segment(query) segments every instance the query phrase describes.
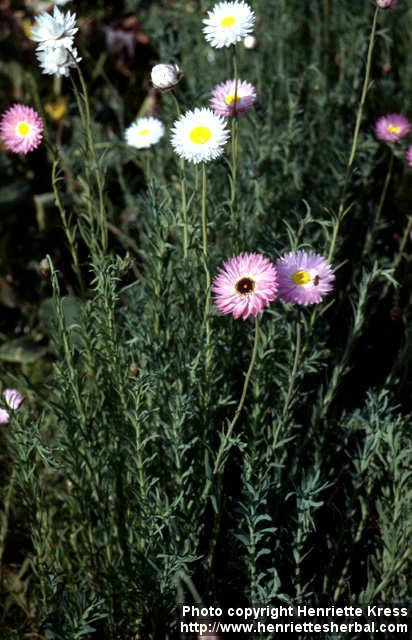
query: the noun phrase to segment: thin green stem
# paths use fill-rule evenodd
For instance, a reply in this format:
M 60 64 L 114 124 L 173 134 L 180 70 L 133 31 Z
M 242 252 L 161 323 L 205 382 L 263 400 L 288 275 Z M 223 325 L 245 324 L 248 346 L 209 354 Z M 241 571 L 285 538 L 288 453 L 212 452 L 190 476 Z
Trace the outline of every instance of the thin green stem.
M 58 160 L 54 160 L 52 167 L 52 183 L 56 204 L 59 210 L 62 224 L 68 243 L 73 263 L 73 267 L 81 289 L 82 293 L 84 293 L 84 285 L 80 267 L 79 260 L 75 243 L 74 234 L 71 230 L 68 223 L 64 206 L 61 197 L 58 185 L 58 181 L 59 179 L 57 174 Z
M 369 514 L 368 506 L 370 502 L 372 491 L 374 487 L 371 479 L 370 478 L 367 485 L 366 498 L 360 498 L 361 510 L 361 518 L 351 547 L 352 551 L 347 556 L 335 589 L 333 599 L 334 602 L 339 601 L 340 596 L 344 588 L 352 559 L 353 551 L 361 540 Z
M 108 236 L 105 211 L 104 194 L 104 180 L 102 175 L 101 168 L 96 155 L 96 149 L 91 126 L 90 105 L 87 87 L 80 67 L 76 62 L 76 67 L 82 90 L 82 94 L 85 109 L 84 113 L 85 121 L 86 137 L 89 151 L 90 151 L 95 172 L 95 177 L 99 201 L 98 214 L 100 231 L 101 247 L 103 251 L 107 248 Z
M 260 331 L 259 316 L 256 316 L 255 321 L 255 331 L 253 348 L 250 363 L 245 378 L 242 392 L 240 400 L 234 416 L 221 442 L 215 462 L 213 473 L 216 474 L 220 471 L 221 461 L 226 449 L 227 445 L 231 438 L 234 429 L 241 414 L 244 404 L 249 384 L 256 360 L 258 349 Z
M 231 218 L 232 232 L 236 239 L 238 236 L 238 210 L 237 191 L 238 169 L 238 150 L 239 126 L 237 110 L 238 88 L 238 83 L 239 79 L 238 74 L 238 65 L 237 60 L 236 45 L 232 45 L 232 51 L 233 71 L 235 84 L 233 108 L 234 108 L 234 113 L 232 119 L 232 141 L 231 148 L 232 152 L 230 184 L 231 188 Z
M 202 183 L 201 206 L 201 213 L 202 235 L 202 252 L 203 256 L 207 259 L 208 253 L 207 228 L 207 221 L 206 202 L 207 188 L 207 184 L 206 167 L 204 162 L 202 165 Z
M 404 566 L 412 552 L 412 548 L 410 545 L 405 551 L 394 567 L 392 571 L 387 574 L 387 575 L 375 589 L 371 599 L 372 603 L 378 595 L 389 585 L 392 579 L 400 574 L 404 567 Z
M 176 111 L 176 114 L 178 118 L 180 117 L 181 113 L 179 103 L 174 92 L 175 91 L 168 92 L 170 93 L 168 94 L 171 95 L 173 99 Z
M 392 175 L 394 162 L 394 154 L 391 152 L 388 168 L 384 184 L 378 206 L 376 212 L 375 217 L 371 226 L 368 231 L 364 247 L 362 254 L 361 263 L 363 262 L 363 258 L 368 255 L 372 247 L 373 240 L 375 231 L 377 231 L 379 226 L 380 221 L 384 204 L 386 200 L 388 189 Z
M 334 226 L 331 243 L 328 256 L 328 260 L 331 262 L 335 254 L 336 246 L 341 224 L 345 213 L 345 206 L 347 191 L 353 163 L 355 159 L 359 141 L 359 137 L 363 116 L 364 107 L 369 87 L 372 63 L 372 59 L 376 38 L 377 19 L 379 14 L 378 6 L 375 11 L 369 41 L 365 73 L 360 102 L 358 108 L 355 126 L 350 153 L 346 169 L 342 192 L 336 220 Z
M 280 435 L 286 422 L 295 384 L 300 360 L 302 355 L 301 346 L 301 319 L 299 313 L 296 325 L 296 338 L 294 358 L 291 372 L 289 385 L 287 391 L 281 417 L 279 419 L 274 435 L 271 449 L 268 449 L 268 457 L 274 455 L 276 450 Z
M 338 211 L 333 227 L 332 236 L 328 254 L 328 262 L 332 262 L 335 254 L 340 228 L 347 211 L 345 207 L 347 193 L 352 166 L 355 158 L 358 146 L 360 130 L 363 116 L 363 112 L 370 81 L 372 62 L 372 58 L 375 44 L 376 36 L 377 19 L 379 14 L 379 7 L 377 7 L 374 13 L 368 48 L 364 80 L 362 89 L 361 98 L 359 103 L 350 153 L 346 169 L 339 202 Z M 312 329 L 316 322 L 319 314 L 316 308 L 312 313 L 310 321 L 310 329 Z M 303 348 L 303 354 L 307 348 L 307 340 Z
M 412 213 L 408 218 L 407 224 L 404 230 L 403 236 L 402 237 L 397 255 L 394 261 L 393 266 L 394 270 L 396 270 L 402 260 L 406 244 L 411 233 L 412 229 Z
M 255 328 L 254 341 L 250 363 L 245 377 L 241 397 L 233 418 L 228 427 L 226 432 L 222 435 L 220 444 L 211 476 L 221 476 L 223 470 L 222 465 L 223 456 L 229 452 L 231 446 L 230 441 L 233 431 L 241 414 L 245 401 L 251 377 L 255 364 L 258 351 L 260 332 L 260 327 L 259 316 L 256 316 L 255 321 Z M 204 490 L 202 494 L 201 501 L 205 500 L 209 495 L 210 490 L 212 486 L 212 479 L 209 477 L 206 482 Z
M 146 150 L 144 154 L 144 171 L 147 184 L 149 184 L 151 180 L 152 169 L 151 162 L 151 154 L 150 150 Z
M 289 407 L 293 392 L 294 386 L 296 379 L 300 356 L 301 344 L 301 329 L 300 318 L 299 316 L 296 325 L 296 339 L 294 360 L 289 384 L 285 401 L 282 414 L 284 420 L 288 412 Z
M 210 298 L 211 278 L 208 263 L 208 251 L 207 228 L 207 182 L 206 167 L 205 163 L 202 163 L 202 184 L 201 207 L 202 246 L 202 252 L 203 264 L 205 272 L 206 282 L 206 295 L 204 313 L 204 321 L 206 341 L 205 362 L 205 369 L 206 377 L 208 377 L 211 361 L 211 340 L 210 315 Z
M 15 468 L 13 468 L 4 500 L 4 509 L 0 519 L 0 565 L 1 567 L 4 551 L 6 538 L 8 533 L 9 523 L 9 518 L 12 498 L 15 487 L 15 482 L 17 473 Z
M 180 177 L 181 205 L 183 234 L 183 249 L 184 259 L 187 259 L 188 255 L 189 234 L 188 225 L 187 189 L 185 166 L 185 162 L 183 158 L 179 160 Z M 178 101 L 173 91 L 171 93 L 175 105 L 177 118 L 180 118 L 181 113 Z
M 189 234 L 188 225 L 187 199 L 186 184 L 185 164 L 184 159 L 180 159 L 181 190 L 181 208 L 182 212 L 183 234 L 183 249 L 184 259 L 187 259 L 188 255 Z
M 195 165 L 195 171 L 194 188 L 195 192 L 198 192 L 199 186 L 199 170 L 198 165 Z
M 393 261 L 391 266 L 394 273 L 396 272 L 404 256 L 404 251 L 407 243 L 412 231 L 412 214 L 410 214 L 407 221 L 399 246 L 399 248 Z M 390 284 L 389 282 L 386 282 L 381 294 L 381 299 L 385 298 L 388 292 Z
M 192 596 L 194 601 L 198 605 L 202 606 L 203 602 L 201 597 L 193 581 L 189 575 L 180 569 L 179 574 L 180 579 L 184 582 Z
M 377 20 L 380 9 L 377 7 L 375 11 L 372 26 L 367 56 L 366 69 L 365 77 L 362 90 L 361 99 L 358 110 L 350 157 L 348 165 L 350 169 L 354 161 L 357 149 L 359 134 L 362 121 L 364 107 L 369 86 L 373 52 L 375 43 Z

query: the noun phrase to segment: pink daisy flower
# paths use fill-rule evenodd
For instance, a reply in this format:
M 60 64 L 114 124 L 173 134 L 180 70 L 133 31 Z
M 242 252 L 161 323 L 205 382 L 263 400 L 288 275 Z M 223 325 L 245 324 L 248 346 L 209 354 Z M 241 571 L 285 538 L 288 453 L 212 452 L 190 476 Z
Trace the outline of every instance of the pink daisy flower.
M 388 142 L 397 142 L 407 135 L 412 127 L 407 117 L 401 114 L 391 114 L 380 117 L 375 124 L 375 134 L 378 139 Z
M 23 401 L 23 397 L 20 392 L 15 389 L 4 389 L 3 396 L 8 407 L 13 410 L 18 410 Z
M 19 104 L 15 104 L 2 115 L 0 122 L 0 137 L 7 149 L 15 153 L 26 154 L 39 146 L 42 140 L 43 123 L 38 113 L 30 107 Z
M 232 314 L 235 319 L 241 318 L 245 320 L 251 315 L 255 316 L 271 303 L 276 297 L 278 286 L 276 269 L 270 260 L 258 253 L 244 253 L 226 261 L 213 280 L 212 287 L 214 303 L 223 314 Z
M 0 425 L 4 425 L 9 423 L 10 421 L 10 416 L 6 410 L 0 408 Z
M 212 93 L 212 97 L 210 101 L 211 106 L 215 113 L 227 117 L 235 115 L 242 115 L 249 111 L 253 106 L 256 99 L 256 91 L 253 85 L 245 81 L 238 80 L 237 87 L 237 91 L 235 91 L 235 80 L 228 80 L 226 82 L 216 85 Z
M 407 150 L 406 155 L 406 157 L 407 163 L 409 167 L 412 167 L 412 145 L 410 145 Z
M 399 0 L 376 0 L 376 2 L 379 7 L 384 9 L 393 7 L 397 5 L 398 1 Z
M 279 280 L 279 295 L 285 302 L 306 305 L 321 302 L 324 295 L 331 291 L 333 287 L 332 283 L 335 277 L 329 264 L 325 258 L 317 254 L 303 251 L 297 251 L 287 253 L 276 262 L 276 266 Z

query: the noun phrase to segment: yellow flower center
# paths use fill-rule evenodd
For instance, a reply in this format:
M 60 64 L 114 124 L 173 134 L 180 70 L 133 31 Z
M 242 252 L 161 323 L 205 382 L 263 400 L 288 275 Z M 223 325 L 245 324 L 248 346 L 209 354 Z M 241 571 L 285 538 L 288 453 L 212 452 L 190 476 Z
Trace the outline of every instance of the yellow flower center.
M 147 129 L 143 129 L 139 132 L 139 136 L 144 137 L 150 134 L 150 130 L 146 128 Z
M 309 273 L 307 271 L 299 270 L 292 275 L 291 280 L 297 285 L 304 285 L 310 282 L 311 278 Z
M 236 104 L 238 104 L 240 100 L 240 96 L 236 96 L 236 100 L 234 95 L 227 95 L 225 99 L 226 104 L 230 106 L 231 105 L 236 101 Z
M 19 135 L 25 136 L 29 133 L 30 129 L 30 126 L 25 122 L 19 122 L 17 126 L 17 131 Z
M 399 126 L 395 125 L 389 125 L 388 127 L 388 131 L 391 132 L 398 134 L 400 134 L 401 130 L 401 128 Z
M 190 133 L 190 140 L 195 144 L 204 144 L 208 142 L 211 138 L 212 134 L 209 128 L 204 126 L 196 126 Z
M 256 286 L 256 282 L 250 277 L 246 276 L 237 281 L 235 285 L 236 292 L 241 295 L 246 295 L 254 292 Z
M 232 27 L 236 22 L 236 18 L 233 16 L 225 16 L 221 21 L 221 26 L 224 27 Z

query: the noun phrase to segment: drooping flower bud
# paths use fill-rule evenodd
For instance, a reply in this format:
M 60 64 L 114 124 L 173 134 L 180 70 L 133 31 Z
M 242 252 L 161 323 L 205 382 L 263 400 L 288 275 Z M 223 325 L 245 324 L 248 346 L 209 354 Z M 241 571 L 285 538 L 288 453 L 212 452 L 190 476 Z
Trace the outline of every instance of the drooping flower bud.
M 18 410 L 23 401 L 23 397 L 20 392 L 15 389 L 4 389 L 3 396 L 7 406 L 14 411 Z
M 398 0 L 376 0 L 377 6 L 383 9 L 391 8 L 398 4 Z
M 244 38 L 243 42 L 244 46 L 247 50 L 255 50 L 257 47 L 257 41 L 256 37 L 252 35 L 249 35 Z
M 154 87 L 162 91 L 168 91 L 173 89 L 179 82 L 181 80 L 182 74 L 177 64 L 158 64 L 152 68 L 151 75 L 151 80 Z

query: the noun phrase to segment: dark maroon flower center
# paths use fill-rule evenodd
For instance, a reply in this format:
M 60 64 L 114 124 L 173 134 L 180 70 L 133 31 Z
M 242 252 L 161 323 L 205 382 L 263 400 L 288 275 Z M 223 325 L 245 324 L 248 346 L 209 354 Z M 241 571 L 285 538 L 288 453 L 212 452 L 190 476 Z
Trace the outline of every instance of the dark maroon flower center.
M 237 282 L 235 286 L 237 292 L 242 295 L 246 295 L 253 292 L 255 289 L 256 282 L 251 278 L 249 277 L 244 277 L 237 281 Z

